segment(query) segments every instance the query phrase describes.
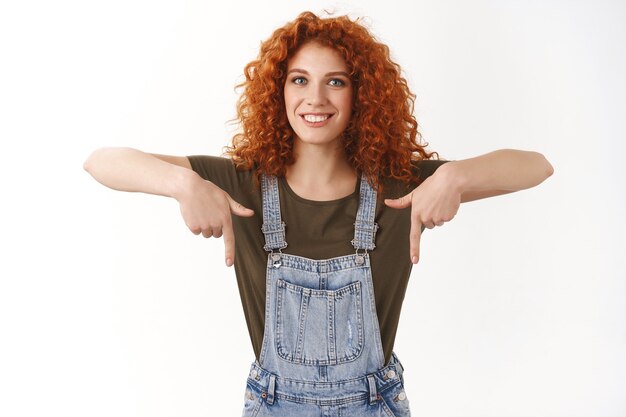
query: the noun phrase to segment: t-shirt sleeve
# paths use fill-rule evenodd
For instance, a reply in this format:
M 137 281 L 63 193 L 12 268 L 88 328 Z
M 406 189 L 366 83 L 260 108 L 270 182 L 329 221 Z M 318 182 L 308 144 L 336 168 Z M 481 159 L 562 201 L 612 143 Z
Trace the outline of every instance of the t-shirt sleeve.
M 232 195 L 237 190 L 237 186 L 239 182 L 235 167 L 231 159 L 222 157 L 206 155 L 192 155 L 187 157 L 193 170 L 204 179 L 213 183 L 223 190 Z
M 413 162 L 414 171 L 415 175 L 418 180 L 418 183 L 420 183 L 433 174 L 442 165 L 448 162 L 448 160 L 422 160 L 418 161 Z
M 417 186 L 434 173 L 442 165 L 448 162 L 447 160 L 420 160 L 416 161 L 412 161 L 413 173 L 415 181 L 409 184 L 398 180 L 386 179 L 383 185 L 383 198 L 391 198 L 393 199 L 401 197 L 409 193 Z

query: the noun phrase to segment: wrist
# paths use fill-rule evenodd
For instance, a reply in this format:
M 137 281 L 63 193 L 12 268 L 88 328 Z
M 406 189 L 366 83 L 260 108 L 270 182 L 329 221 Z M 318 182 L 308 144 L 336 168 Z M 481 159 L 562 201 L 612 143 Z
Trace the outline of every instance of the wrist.
M 202 179 L 196 172 L 190 169 L 180 167 L 176 167 L 178 172 L 172 178 L 170 192 L 170 196 L 179 202 L 187 196 L 193 194 L 193 191 L 196 186 Z
M 449 161 L 442 165 L 435 171 L 435 175 L 441 178 L 447 188 L 452 189 L 461 194 L 467 190 L 468 183 L 468 179 L 463 170 L 462 165 L 457 161 Z

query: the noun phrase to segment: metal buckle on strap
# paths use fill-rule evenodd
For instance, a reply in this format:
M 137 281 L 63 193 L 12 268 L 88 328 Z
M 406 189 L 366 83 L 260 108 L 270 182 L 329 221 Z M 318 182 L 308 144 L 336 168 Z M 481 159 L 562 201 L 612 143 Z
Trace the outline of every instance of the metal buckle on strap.
M 273 268 L 279 268 L 282 264 L 282 252 L 280 248 L 279 248 L 277 253 L 273 250 L 271 251 L 270 256 L 272 260 L 273 264 L 272 263 Z
M 365 256 L 368 254 L 367 249 L 363 249 L 363 253 L 359 253 L 359 248 L 357 248 L 355 253 L 356 257 L 355 259 L 355 263 L 359 266 L 363 265 L 365 262 Z

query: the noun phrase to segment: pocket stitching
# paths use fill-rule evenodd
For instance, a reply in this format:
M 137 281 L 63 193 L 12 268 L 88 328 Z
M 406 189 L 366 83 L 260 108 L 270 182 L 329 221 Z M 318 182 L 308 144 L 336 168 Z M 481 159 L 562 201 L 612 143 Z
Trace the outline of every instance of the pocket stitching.
M 386 414 L 390 417 L 396 417 L 396 416 L 387 404 L 386 400 L 382 399 L 381 400 L 381 404 Z

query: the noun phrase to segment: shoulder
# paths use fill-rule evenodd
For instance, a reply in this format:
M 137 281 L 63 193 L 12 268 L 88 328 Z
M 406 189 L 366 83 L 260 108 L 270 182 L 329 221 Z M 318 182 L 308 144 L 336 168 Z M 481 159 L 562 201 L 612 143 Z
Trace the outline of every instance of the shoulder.
M 447 160 L 434 159 L 424 159 L 420 160 L 416 160 L 412 161 L 413 170 L 415 178 L 417 182 L 421 182 L 430 176 L 442 165 L 450 161 Z
M 193 170 L 199 173 L 203 172 L 209 172 L 215 170 L 227 170 L 235 166 L 230 158 L 208 155 L 191 155 L 187 157 Z
M 250 190 L 254 181 L 256 169 L 238 169 L 231 158 L 208 155 L 191 155 L 187 157 L 192 169 L 200 175 L 204 179 L 212 182 L 221 188 L 230 193 L 243 187 Z
M 387 178 L 383 179 L 383 198 L 398 198 L 408 193 L 427 178 L 433 174 L 442 165 L 450 161 L 447 160 L 424 159 L 411 161 L 413 174 L 413 181 L 409 184 L 397 179 L 391 178 Z

